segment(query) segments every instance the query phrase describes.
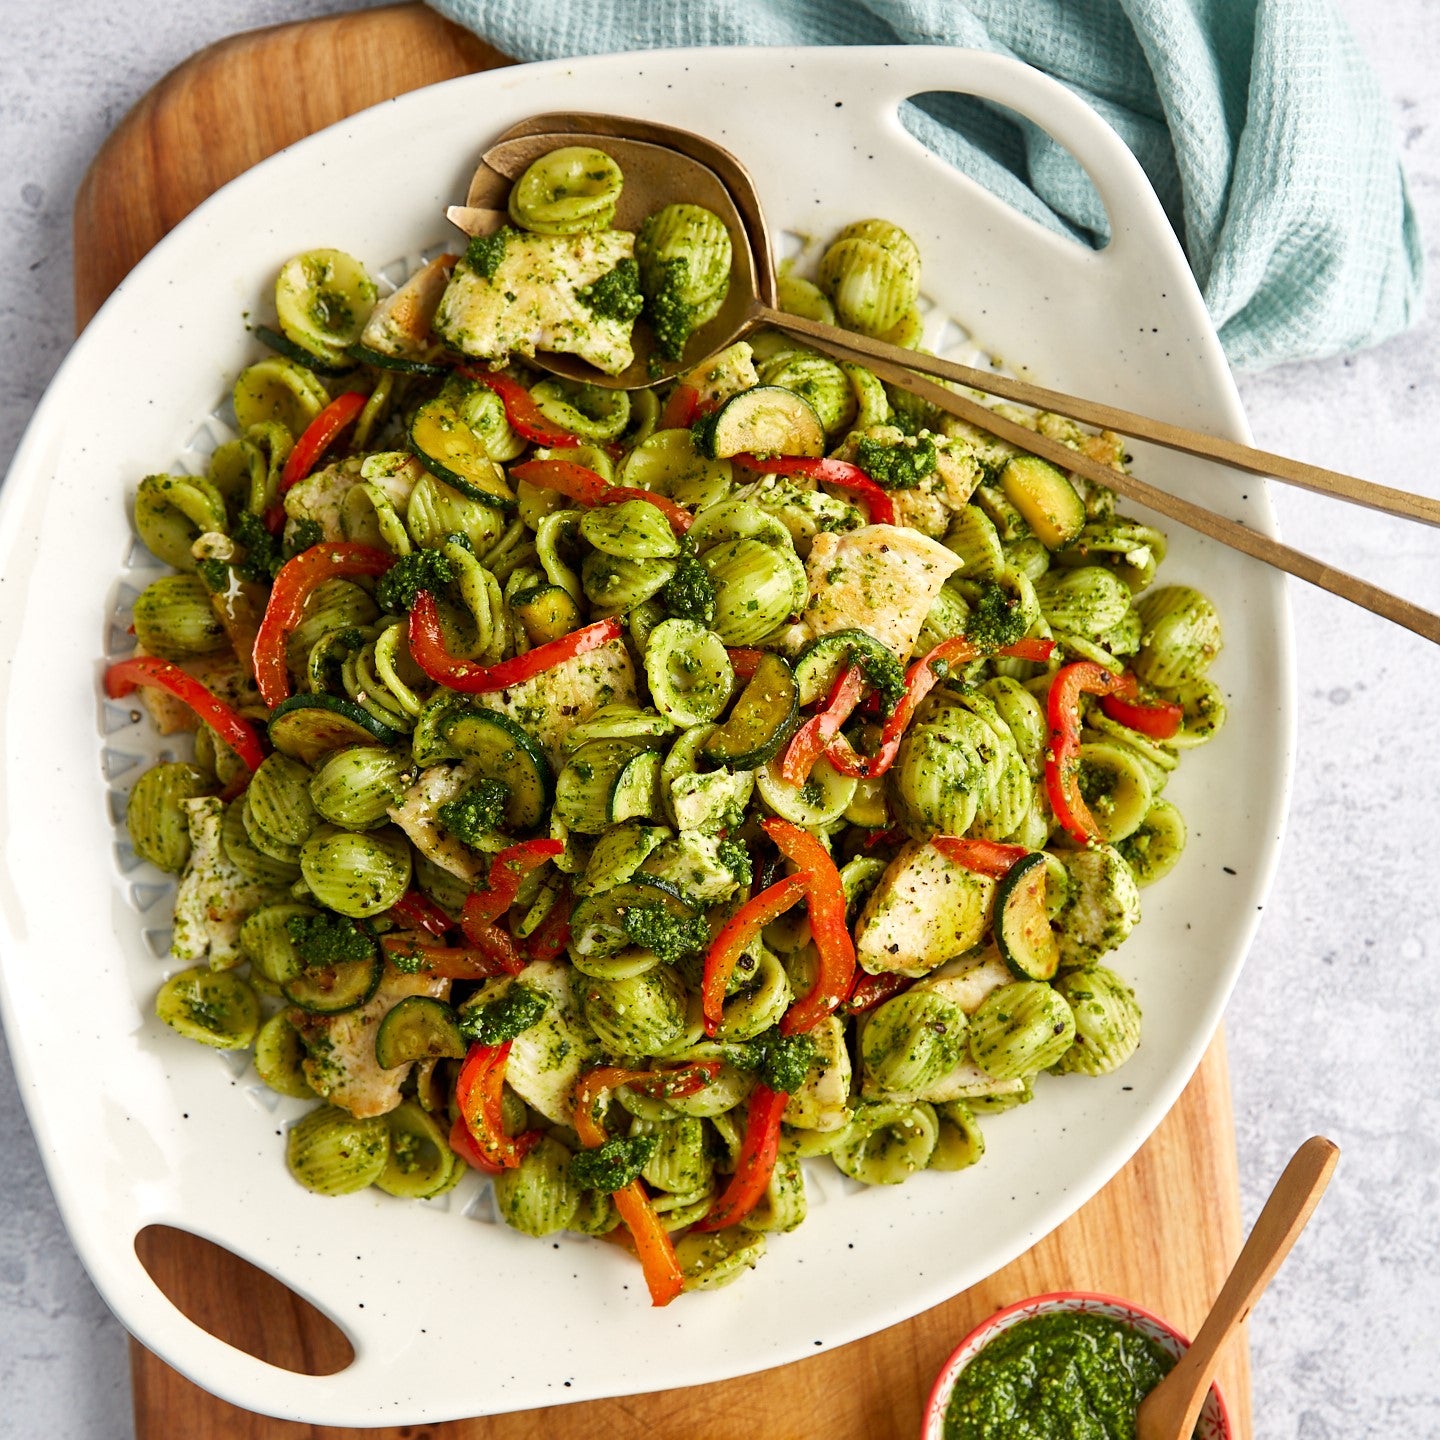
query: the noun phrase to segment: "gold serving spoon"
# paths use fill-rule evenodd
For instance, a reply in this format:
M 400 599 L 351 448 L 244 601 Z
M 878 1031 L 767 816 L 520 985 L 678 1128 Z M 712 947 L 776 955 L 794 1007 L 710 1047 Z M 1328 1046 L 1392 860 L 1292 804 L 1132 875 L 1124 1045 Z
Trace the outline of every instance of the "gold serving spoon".
M 1213 1378 L 1223 1345 L 1246 1318 L 1282 1264 L 1315 1209 L 1339 1159 L 1338 1147 L 1326 1137 L 1315 1136 L 1304 1142 L 1287 1165 L 1266 1202 L 1221 1291 L 1192 1344 L 1161 1383 L 1147 1395 L 1138 1410 L 1136 1440 L 1189 1440 Z
M 1077 473 L 1186 526 L 1440 643 L 1440 616 L 1207 509 L 1101 463 L 1003 417 L 954 385 L 1024 404 L 1404 518 L 1440 527 L 1440 502 L 1119 409 L 910 350 L 775 309 L 775 274 L 769 232 L 754 185 L 741 162 L 724 148 L 692 132 L 648 121 L 589 113 L 555 112 L 531 118 L 508 131 L 482 155 L 464 206 L 450 207 L 450 219 L 470 234 L 490 233 L 503 222 L 510 186 L 532 162 L 553 150 L 582 141 L 612 156 L 626 177 L 614 220 L 618 228 L 635 229 L 654 210 L 679 200 L 699 204 L 718 215 L 731 237 L 733 262 L 730 290 L 721 311 L 691 339 L 689 361 L 658 363 L 641 328 L 636 330 L 636 361 L 619 375 L 607 375 L 576 356 L 540 352 L 532 363 L 555 374 L 606 388 L 642 388 L 662 383 L 761 326 L 775 328 L 839 359 L 864 364 L 883 379 L 1071 473 Z

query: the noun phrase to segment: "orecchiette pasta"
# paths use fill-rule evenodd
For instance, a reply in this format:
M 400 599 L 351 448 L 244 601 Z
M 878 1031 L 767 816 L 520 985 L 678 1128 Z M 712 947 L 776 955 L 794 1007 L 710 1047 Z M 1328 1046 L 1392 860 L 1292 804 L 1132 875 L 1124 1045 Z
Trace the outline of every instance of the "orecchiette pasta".
M 133 604 L 147 700 L 163 724 L 184 729 L 203 690 L 193 761 L 169 755 L 130 787 L 125 824 L 139 859 L 179 878 L 172 974 L 155 1007 L 176 1032 L 214 1048 L 254 1048 L 256 1074 L 279 1095 L 312 1107 L 287 1128 L 286 1159 L 298 1183 L 328 1196 L 372 1186 L 402 1200 L 434 1199 L 476 1168 L 490 1173 L 499 1218 L 531 1236 L 632 1228 L 655 1300 L 730 1283 L 806 1217 L 806 1165 L 815 1161 L 871 1186 L 974 1166 L 986 1152 L 980 1124 L 1075 1076 L 1108 1076 L 1137 1049 L 1141 1006 L 1110 958 L 1139 922 L 1141 892 L 1176 865 L 1187 835 L 1169 785 L 1182 757 L 1224 723 L 1224 693 L 1208 673 L 1222 642 L 1216 606 L 1188 584 L 1154 585 L 1166 536 L 1115 511 L 1114 498 L 887 387 L 872 373 L 762 330 L 707 358 L 695 340 L 730 287 L 731 238 L 720 218 L 689 202 L 664 206 L 631 233 L 612 228 L 624 176 L 603 150 L 573 145 L 540 157 L 511 190 L 507 224 L 381 298 L 364 264 L 336 249 L 296 255 L 279 273 L 272 347 L 234 381 L 235 436 L 217 446 L 205 476 L 146 475 L 133 499 L 139 537 L 172 572 L 148 583 Z M 781 276 L 784 308 L 913 346 L 921 340 L 920 255 L 902 229 L 874 218 L 846 227 L 812 276 Z M 647 327 L 656 352 L 693 366 L 672 382 L 633 391 L 546 376 L 525 363 L 536 347 L 586 356 L 616 374 Z M 1053 416 L 1014 412 L 1022 422 L 1118 466 L 1122 445 Z M 1065 526 L 1049 525 L 1026 483 L 1071 501 Z M 870 524 L 874 492 L 887 492 L 895 524 Z

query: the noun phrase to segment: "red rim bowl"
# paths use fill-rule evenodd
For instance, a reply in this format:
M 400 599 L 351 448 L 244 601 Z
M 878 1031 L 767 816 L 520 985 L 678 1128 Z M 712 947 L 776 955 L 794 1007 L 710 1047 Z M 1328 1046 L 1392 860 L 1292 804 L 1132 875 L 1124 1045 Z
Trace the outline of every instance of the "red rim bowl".
M 1065 1313 L 1100 1313 L 1122 1321 L 1150 1339 L 1177 1360 L 1188 1347 L 1190 1341 L 1161 1318 L 1130 1301 L 1111 1296 L 1077 1291 L 1068 1291 L 1030 1297 L 997 1312 L 976 1326 L 952 1353 L 936 1378 L 926 1408 L 919 1440 L 944 1440 L 945 1415 L 958 1377 L 974 1357 L 996 1337 L 1021 1322 L 1042 1314 Z M 1195 1432 L 1199 1440 L 1233 1440 L 1225 1401 L 1217 1386 L 1212 1385 L 1202 1408 Z

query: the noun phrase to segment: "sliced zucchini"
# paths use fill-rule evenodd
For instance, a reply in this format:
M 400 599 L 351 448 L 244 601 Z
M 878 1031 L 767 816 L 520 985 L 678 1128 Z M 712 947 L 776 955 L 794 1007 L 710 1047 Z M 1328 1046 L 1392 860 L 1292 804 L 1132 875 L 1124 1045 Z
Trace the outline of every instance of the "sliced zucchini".
M 440 375 L 445 373 L 446 367 L 435 363 L 386 353 L 357 342 L 349 347 L 346 353 L 353 360 L 373 367 L 407 374 Z
M 792 391 L 776 386 L 757 386 L 730 397 L 705 422 L 699 433 L 699 448 L 708 459 L 721 459 L 743 453 L 820 457 L 825 454 L 825 431 L 819 416 L 807 400 Z
M 376 1032 L 375 1051 L 377 1063 L 383 1068 L 390 1069 L 418 1060 L 437 1058 L 463 1058 L 468 1048 L 450 1005 L 427 996 L 413 995 L 403 999 L 384 1016 Z
M 440 727 L 444 740 L 457 757 L 467 762 L 481 777 L 504 783 L 508 791 L 504 814 L 505 828 L 513 832 L 534 829 L 546 817 L 554 795 L 554 779 L 550 764 L 536 741 L 518 724 L 499 712 L 478 708 L 451 715 Z
M 601 835 L 611 823 L 612 798 L 618 780 L 637 755 L 656 746 L 641 739 L 594 739 L 583 745 L 570 756 L 555 785 L 554 816 L 563 824 L 582 835 Z
M 293 696 L 281 702 L 272 713 L 268 727 L 269 739 L 274 748 L 283 754 L 312 765 L 331 751 L 357 744 L 390 746 L 400 741 L 400 734 L 376 719 L 362 707 L 349 699 L 325 694 L 310 693 Z
M 737 770 L 757 768 L 773 758 L 793 733 L 798 720 L 799 692 L 795 675 L 782 656 L 765 651 L 726 721 L 709 735 L 702 747 L 702 753 L 707 760 Z
M 490 458 L 483 440 L 466 424 L 453 402 L 441 395 L 418 409 L 411 423 L 410 444 L 418 459 L 435 476 L 469 498 L 503 510 L 515 509 L 516 501 L 500 467 Z
M 616 777 L 610 793 L 610 821 L 617 824 L 632 820 L 660 821 L 663 817 L 663 804 L 660 788 L 662 757 L 657 750 L 644 750 L 628 761 Z
M 811 705 L 825 699 L 843 667 L 850 663 L 863 663 L 868 660 L 879 671 L 896 669 L 895 656 L 885 644 L 861 629 L 853 628 L 822 635 L 806 645 L 796 660 L 794 670 L 801 705 Z
M 373 1184 L 387 1194 L 406 1199 L 428 1199 L 449 1188 L 462 1161 L 451 1151 L 444 1135 L 434 1119 L 413 1101 L 406 1101 L 383 1116 L 389 1135 L 389 1154 L 384 1168 Z
M 632 906 L 659 904 L 677 919 L 691 917 L 698 913 L 695 907 L 671 886 L 658 881 L 647 882 L 632 880 L 599 893 L 587 896 L 576 904 L 571 916 L 571 946 L 576 955 L 593 962 L 611 957 L 635 944 L 623 924 L 625 911 Z
M 580 626 L 582 619 L 580 608 L 575 598 L 558 585 L 546 584 L 520 592 L 511 600 L 511 609 L 516 619 L 524 629 L 532 645 L 539 645 L 561 638 Z
M 282 995 L 291 1003 L 312 1014 L 332 1015 L 358 1008 L 374 997 L 383 975 L 383 958 L 377 941 L 373 956 L 352 960 L 342 960 L 328 966 L 304 970 L 281 986 Z
M 1084 503 L 1066 476 L 1054 466 L 1036 456 L 1018 455 L 1008 461 L 999 479 L 1005 495 L 1028 523 L 1036 536 L 1051 550 L 1062 548 L 1073 540 L 1084 526 L 1086 518 Z
M 306 366 L 316 374 L 333 377 L 349 374 L 355 367 L 354 360 L 331 364 L 317 354 L 295 343 L 282 333 L 264 325 L 256 325 L 253 332 L 266 346 L 282 356 Z
M 1046 905 L 1047 865 L 1044 853 L 1037 852 L 1017 860 L 1000 882 L 996 892 L 994 934 L 1000 954 L 1013 974 L 1020 980 L 1049 981 L 1059 969 L 1059 947 L 1051 927 Z

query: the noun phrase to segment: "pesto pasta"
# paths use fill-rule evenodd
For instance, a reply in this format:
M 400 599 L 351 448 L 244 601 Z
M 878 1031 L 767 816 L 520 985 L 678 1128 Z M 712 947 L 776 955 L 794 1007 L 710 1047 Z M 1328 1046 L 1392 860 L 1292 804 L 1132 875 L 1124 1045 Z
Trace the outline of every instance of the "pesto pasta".
M 1164 534 L 1116 513 L 1114 497 L 888 390 L 873 374 L 762 331 L 711 357 L 685 349 L 725 298 L 732 260 L 725 226 L 698 205 L 667 205 L 633 234 L 613 229 L 624 176 L 603 152 L 575 146 L 543 158 L 515 183 L 504 228 L 391 288 L 339 249 L 296 255 L 277 276 L 275 347 L 234 381 L 235 436 L 216 447 L 206 475 L 140 477 L 133 503 L 138 537 L 170 569 L 134 601 L 138 659 L 119 663 L 166 730 L 200 727 L 194 748 L 135 779 L 124 823 L 138 859 L 178 878 L 170 974 L 155 1011 L 178 1034 L 216 1049 L 253 1050 L 255 1074 L 291 1107 L 284 1157 L 297 1183 L 329 1197 L 374 1187 L 397 1200 L 430 1201 L 479 1171 L 503 1222 L 534 1237 L 631 1228 L 654 1302 L 730 1283 L 805 1220 L 808 1166 L 881 1187 L 981 1163 L 992 1118 L 1057 1084 L 1103 1083 L 1141 1043 L 1141 1005 L 1112 956 L 1140 921 L 1141 893 L 1180 861 L 1187 829 L 1165 787 L 1182 758 L 1224 724 L 1224 694 L 1208 672 L 1222 642 L 1214 602 L 1166 575 Z M 782 277 L 786 308 L 914 345 L 920 337 L 920 253 L 898 226 L 868 218 L 835 236 L 812 278 Z M 637 324 L 692 368 L 656 393 L 577 384 L 529 366 L 537 348 L 570 352 L 613 374 L 628 365 Z M 1048 415 L 1019 419 L 1120 465 L 1120 446 Z

